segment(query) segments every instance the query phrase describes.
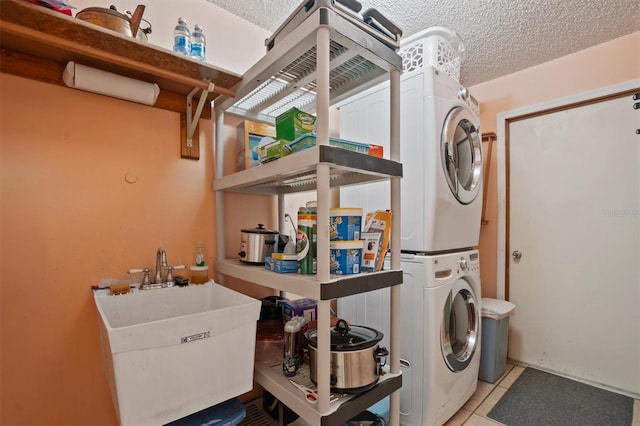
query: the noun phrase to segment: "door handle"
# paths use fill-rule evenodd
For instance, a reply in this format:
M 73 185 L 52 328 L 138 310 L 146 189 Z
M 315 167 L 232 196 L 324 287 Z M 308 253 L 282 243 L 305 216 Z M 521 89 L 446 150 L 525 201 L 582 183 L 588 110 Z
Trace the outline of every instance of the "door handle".
M 522 252 L 515 250 L 512 254 L 513 259 L 516 261 L 520 260 L 522 257 Z

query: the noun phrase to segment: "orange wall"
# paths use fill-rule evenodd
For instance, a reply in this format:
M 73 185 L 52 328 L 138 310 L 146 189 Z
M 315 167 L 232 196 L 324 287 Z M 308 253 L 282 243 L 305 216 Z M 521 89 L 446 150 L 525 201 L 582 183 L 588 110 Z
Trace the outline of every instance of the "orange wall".
M 560 98 L 599 88 L 640 77 L 640 31 L 630 35 L 503 77 L 471 87 L 470 91 L 481 104 L 481 132 L 496 132 L 497 114 L 514 109 Z M 480 235 L 481 271 L 482 291 L 483 297 L 496 297 L 497 270 L 498 266 L 497 251 L 498 202 L 497 197 L 497 169 L 502 166 L 497 163 L 497 142 L 494 144 L 488 188 L 486 215 L 490 224 L 482 226 Z
M 212 136 L 211 121 L 201 120 L 201 160 L 179 160 L 179 114 L 83 92 L 0 74 L 1 202 L 1 350 L 2 425 L 109 425 L 118 424 L 103 373 L 96 312 L 90 287 L 106 277 L 128 278 L 128 268 L 154 267 L 157 247 L 165 247 L 170 264 L 191 263 L 197 241 L 203 241 L 210 265 L 215 256 L 214 199 L 211 184 L 213 176 L 211 144 Z M 138 179 L 132 184 L 125 181 L 126 173 Z

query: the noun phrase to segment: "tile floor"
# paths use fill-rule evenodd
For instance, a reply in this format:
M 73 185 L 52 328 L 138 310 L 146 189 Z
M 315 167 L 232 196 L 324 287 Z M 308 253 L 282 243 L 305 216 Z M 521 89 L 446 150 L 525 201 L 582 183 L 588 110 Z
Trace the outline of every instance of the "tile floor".
M 494 426 L 503 424 L 488 417 L 488 414 L 494 406 L 501 398 L 524 370 L 524 367 L 508 363 L 505 372 L 494 384 L 478 381 L 477 389 L 475 393 L 467 402 L 444 426 Z M 634 403 L 634 412 L 632 426 L 640 426 L 640 400 L 636 399 Z

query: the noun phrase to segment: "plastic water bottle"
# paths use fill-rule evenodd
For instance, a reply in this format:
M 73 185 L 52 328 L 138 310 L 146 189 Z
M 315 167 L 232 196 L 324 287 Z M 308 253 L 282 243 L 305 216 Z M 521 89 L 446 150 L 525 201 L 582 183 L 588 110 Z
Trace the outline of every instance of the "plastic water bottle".
M 199 24 L 195 24 L 193 32 L 191 36 L 191 45 L 190 56 L 195 59 L 202 61 L 206 61 L 206 39 L 203 33 L 203 27 Z
M 183 54 L 188 56 L 190 53 L 190 31 L 184 18 L 178 18 L 178 23 L 174 29 L 174 40 L 173 51 L 177 53 Z

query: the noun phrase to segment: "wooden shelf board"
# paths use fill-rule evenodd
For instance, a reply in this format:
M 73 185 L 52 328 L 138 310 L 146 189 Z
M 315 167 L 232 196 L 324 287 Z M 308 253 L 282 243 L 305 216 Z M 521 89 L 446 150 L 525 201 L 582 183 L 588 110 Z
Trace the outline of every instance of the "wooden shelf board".
M 169 50 L 132 38 L 93 24 L 25 2 L 13 0 L 3 0 L 0 9 L 0 44 L 3 49 L 3 63 L 5 51 L 13 51 L 43 60 L 48 60 L 63 66 L 69 61 L 75 61 L 82 64 L 140 80 L 158 84 L 162 91 L 185 96 L 195 87 L 207 87 L 205 80 L 210 80 L 216 85 L 218 93 L 209 94 L 208 99 L 213 100 L 221 94 L 234 97 L 236 92 L 232 88 L 241 80 L 241 76 L 177 54 Z

